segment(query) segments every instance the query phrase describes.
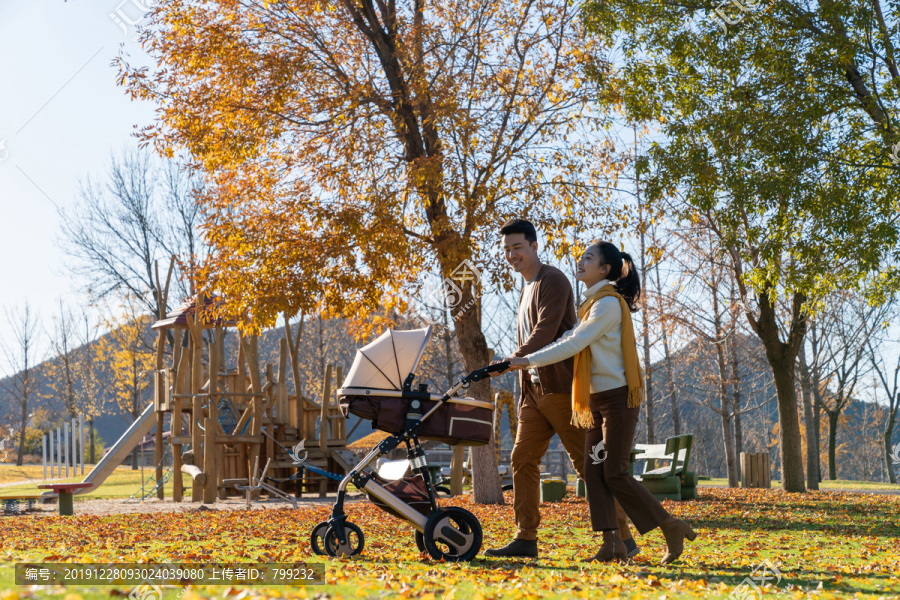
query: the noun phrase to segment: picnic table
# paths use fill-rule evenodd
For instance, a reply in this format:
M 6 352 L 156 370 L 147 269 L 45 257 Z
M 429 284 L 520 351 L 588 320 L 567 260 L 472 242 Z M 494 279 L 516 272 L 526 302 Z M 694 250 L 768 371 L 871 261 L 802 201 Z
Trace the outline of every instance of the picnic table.
M 38 489 L 48 489 L 59 495 L 59 514 L 69 516 L 74 514 L 73 505 L 73 494 L 78 491 L 92 487 L 93 483 L 85 483 L 67 483 L 45 484 L 37 484 Z

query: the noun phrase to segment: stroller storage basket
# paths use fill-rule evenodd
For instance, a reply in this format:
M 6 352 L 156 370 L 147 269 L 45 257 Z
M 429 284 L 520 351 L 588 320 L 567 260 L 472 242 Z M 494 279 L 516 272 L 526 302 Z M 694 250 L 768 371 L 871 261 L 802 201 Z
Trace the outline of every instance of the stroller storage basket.
M 492 437 L 494 404 L 467 398 L 451 397 L 431 415 L 422 421 L 418 431 L 419 440 L 436 441 L 452 445 L 478 446 L 487 444 Z M 345 388 L 338 391 L 341 410 L 345 417 L 351 414 L 372 421 L 374 428 L 393 434 L 403 433 L 406 428 L 406 418 L 410 400 L 402 398 L 400 392 L 389 390 Z M 437 403 L 441 396 L 432 395 L 432 400 L 421 401 L 421 413 L 424 417 Z
M 392 481 L 385 479 L 373 473 L 372 480 L 383 487 L 392 494 L 418 512 L 427 517 L 431 514 L 431 505 L 424 481 L 421 476 L 415 475 Z M 399 518 L 405 518 L 388 505 L 373 496 L 369 496 L 371 501 L 385 511 Z

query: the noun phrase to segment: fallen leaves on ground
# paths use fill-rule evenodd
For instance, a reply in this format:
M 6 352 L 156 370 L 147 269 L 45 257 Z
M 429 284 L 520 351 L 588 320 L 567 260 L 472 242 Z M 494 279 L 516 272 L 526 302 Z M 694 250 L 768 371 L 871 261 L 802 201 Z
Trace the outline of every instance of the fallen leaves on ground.
M 237 598 L 305 597 L 329 600 L 340 598 L 413 598 L 435 600 L 626 597 L 631 598 L 728 597 L 767 560 L 781 578 L 771 577 L 759 591 L 783 598 L 894 597 L 900 592 L 900 530 L 895 520 L 900 511 L 900 496 L 842 493 L 787 494 L 777 490 L 740 490 L 703 488 L 699 502 L 664 502 L 669 512 L 692 523 L 699 536 L 674 566 L 657 566 L 666 546 L 659 530 L 635 538 L 643 551 L 628 565 L 585 564 L 580 559 L 593 555 L 600 543 L 599 534 L 590 533 L 588 509 L 584 499 L 569 497 L 562 502 L 542 505 L 539 560 L 504 560 L 483 557 L 464 564 L 437 562 L 417 552 L 412 527 L 365 501 L 347 503 L 349 519 L 361 527 L 365 535 L 365 552 L 355 559 L 342 561 L 316 556 L 310 551 L 309 536 L 314 524 L 329 518 L 330 505 L 301 505 L 300 509 L 170 513 L 61 517 L 18 516 L 0 519 L 0 560 L 9 563 L 18 561 L 89 562 L 234 562 L 323 563 L 327 585 L 306 587 L 205 586 L 177 589 L 183 600 L 217 597 Z M 443 500 L 442 504 L 460 506 L 477 514 L 484 530 L 484 547 L 503 545 L 515 534 L 510 494 L 506 506 L 475 506 L 469 496 Z M 67 590 L 88 599 L 94 591 L 71 588 Z M 27 596 L 42 594 L 41 589 L 26 592 Z M 107 598 L 111 588 L 98 588 Z

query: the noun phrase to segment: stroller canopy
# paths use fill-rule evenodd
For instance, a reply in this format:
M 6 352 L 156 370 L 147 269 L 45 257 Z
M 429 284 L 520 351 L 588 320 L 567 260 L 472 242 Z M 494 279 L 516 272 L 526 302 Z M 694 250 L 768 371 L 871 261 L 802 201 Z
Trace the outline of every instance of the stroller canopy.
M 396 331 L 389 329 L 373 341 L 357 350 L 354 361 L 341 388 L 373 388 L 390 389 L 400 391 L 407 376 L 414 371 L 417 367 L 431 334 L 431 327 L 426 328 L 402 331 Z

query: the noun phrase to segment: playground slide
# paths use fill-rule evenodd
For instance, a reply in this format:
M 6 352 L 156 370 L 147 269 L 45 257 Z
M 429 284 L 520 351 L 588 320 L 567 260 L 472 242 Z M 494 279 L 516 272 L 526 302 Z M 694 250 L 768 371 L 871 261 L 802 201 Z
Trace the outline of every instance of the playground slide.
M 88 492 L 100 486 L 105 480 L 123 461 L 128 455 L 153 428 L 157 424 L 152 401 L 135 422 L 126 431 L 105 455 L 84 478 L 83 483 L 93 483 L 92 487 L 73 492 L 77 494 Z M 56 495 L 52 492 L 45 492 L 45 495 Z

